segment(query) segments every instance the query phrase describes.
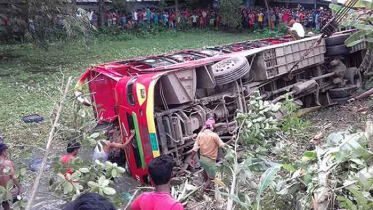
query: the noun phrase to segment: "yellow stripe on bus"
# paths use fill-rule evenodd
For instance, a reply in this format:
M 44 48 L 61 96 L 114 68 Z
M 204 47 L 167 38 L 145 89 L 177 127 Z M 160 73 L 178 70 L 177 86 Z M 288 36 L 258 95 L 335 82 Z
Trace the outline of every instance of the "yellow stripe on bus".
M 150 138 L 150 140 L 152 147 L 153 156 L 154 158 L 159 156 L 160 154 L 159 148 L 156 136 L 156 131 L 154 119 L 154 93 L 155 85 L 157 80 L 153 80 L 149 85 L 148 92 L 148 97 L 146 111 L 147 121 Z

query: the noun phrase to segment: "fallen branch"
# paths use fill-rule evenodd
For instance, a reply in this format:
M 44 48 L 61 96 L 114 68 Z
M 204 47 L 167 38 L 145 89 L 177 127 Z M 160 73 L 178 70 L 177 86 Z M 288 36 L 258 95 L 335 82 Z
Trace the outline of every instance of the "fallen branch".
M 39 184 L 42 175 L 47 161 L 50 150 L 51 145 L 56 128 L 57 128 L 59 119 L 61 115 L 66 98 L 72 78 L 73 77 L 69 77 L 60 101 L 60 102 L 56 115 L 53 125 L 50 131 L 44 155 L 42 162 L 33 186 L 29 199 L 27 203 L 26 210 L 31 210 L 32 204 L 36 194 Z
M 133 194 L 131 198 L 124 209 L 125 210 L 127 210 L 131 204 L 133 200 L 137 194 L 140 189 L 137 189 Z

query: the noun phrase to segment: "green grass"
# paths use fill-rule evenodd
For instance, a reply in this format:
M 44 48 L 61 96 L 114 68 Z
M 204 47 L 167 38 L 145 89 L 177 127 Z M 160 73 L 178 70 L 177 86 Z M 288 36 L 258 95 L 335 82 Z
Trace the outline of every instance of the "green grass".
M 59 98 L 60 93 L 58 89 L 61 85 L 62 76 L 66 77 L 71 76 L 77 78 L 88 67 L 95 64 L 134 57 L 164 53 L 176 50 L 218 45 L 228 43 L 259 38 L 257 34 L 252 34 L 244 33 L 236 34 L 208 31 L 196 31 L 182 32 L 170 31 L 148 36 L 146 39 L 133 37 L 127 41 L 109 41 L 102 38 L 93 40 L 87 45 L 76 43 L 57 43 L 51 44 L 48 50 L 41 49 L 30 44 L 16 45 L 6 45 L 0 46 L 0 94 L 1 98 L 0 103 L 1 110 L 0 115 L 0 133 L 3 133 L 7 142 L 11 142 L 15 144 L 26 144 L 34 142 L 45 142 L 50 124 L 49 117 Z M 24 115 L 32 114 L 33 113 L 38 113 L 47 119 L 45 122 L 39 125 L 33 124 L 24 124 L 21 120 Z

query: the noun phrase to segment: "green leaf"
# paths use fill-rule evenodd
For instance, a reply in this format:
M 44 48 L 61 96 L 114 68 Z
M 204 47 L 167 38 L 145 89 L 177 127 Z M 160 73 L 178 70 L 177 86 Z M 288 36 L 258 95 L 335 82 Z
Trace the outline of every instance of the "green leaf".
M 297 169 L 292 166 L 293 165 L 287 164 L 283 164 L 283 168 L 286 170 L 290 172 L 295 172 Z
M 80 168 L 79 171 L 83 173 L 89 173 L 89 169 L 87 168 Z
M 101 187 L 106 179 L 105 176 L 101 176 L 98 181 L 98 183 Z
M 0 186 L 0 193 L 5 193 L 7 190 L 2 186 Z
M 358 205 L 359 206 L 363 208 L 361 209 L 368 209 L 368 205 L 367 207 L 368 201 L 366 197 L 365 199 L 365 197 L 361 191 L 355 189 L 351 189 L 347 188 L 354 196 L 355 199 Z
M 58 173 L 57 176 L 63 180 L 66 180 L 65 176 L 61 173 Z
M 268 169 L 263 173 L 260 179 L 259 186 L 258 184 L 257 196 L 258 206 L 260 203 L 260 198 L 262 194 L 267 187 L 271 185 L 276 176 L 277 172 L 281 169 L 281 166 L 276 166 Z
M 110 161 L 106 161 L 105 163 L 105 167 L 107 170 L 112 168 L 113 166 L 113 165 Z
M 98 184 L 92 181 L 88 181 L 88 183 L 87 183 L 89 187 L 93 188 L 96 187 L 98 187 L 96 188 L 100 187 Z
M 364 37 L 369 34 L 365 31 L 359 31 L 357 32 L 352 35 L 347 39 L 346 38 L 345 43 L 347 47 L 351 47 L 360 43 L 364 41 Z
M 92 139 L 97 139 L 95 138 L 99 137 L 100 134 L 97 132 L 96 132 L 92 134 L 88 137 Z
M 124 173 L 125 171 L 126 170 L 122 167 L 118 167 L 117 169 L 120 174 Z
M 113 178 L 118 177 L 119 174 L 118 173 L 117 169 L 112 169 L 111 173 L 112 177 L 115 177 Z
M 13 180 L 9 180 L 6 185 L 6 188 L 8 191 L 12 189 L 14 186 Z
M 67 194 L 73 191 L 73 185 L 69 182 L 65 182 L 63 185 L 64 190 L 63 193 L 66 194 Z
M 110 181 L 107 179 L 106 179 L 101 183 L 103 184 L 100 184 L 101 187 L 105 187 L 109 185 Z
M 104 186 L 103 191 L 106 195 L 114 195 L 116 193 L 115 189 L 114 189 L 110 187 L 105 187 Z
M 79 170 L 75 171 L 71 176 L 71 179 L 69 180 L 74 180 L 75 181 L 79 180 L 80 176 L 81 176 L 81 172 Z
M 357 208 L 353 203 L 352 201 L 345 197 L 339 196 L 338 195 L 337 199 L 339 202 L 339 206 L 346 209 L 353 210 L 357 210 Z
M 230 194 L 223 192 L 221 192 L 221 194 L 230 198 L 238 204 L 243 207 L 246 208 L 251 204 L 243 202 L 242 202 L 238 196 Z
M 302 159 L 302 161 L 309 161 L 316 160 L 317 156 L 317 155 L 316 151 L 307 151 L 305 152 L 304 153 Z

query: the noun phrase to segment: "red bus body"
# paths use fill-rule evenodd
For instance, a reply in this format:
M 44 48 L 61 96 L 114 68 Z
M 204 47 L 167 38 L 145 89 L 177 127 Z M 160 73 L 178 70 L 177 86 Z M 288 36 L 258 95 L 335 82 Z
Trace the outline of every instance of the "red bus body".
M 240 109 L 239 100 L 249 95 L 251 90 L 260 90 L 268 96 L 264 98 L 272 99 L 279 95 L 276 91 L 290 84 L 298 84 L 304 78 L 309 78 L 309 72 L 316 72 L 316 67 L 324 62 L 324 52 L 320 52 L 321 59 L 318 63 L 302 67 L 299 71 L 300 79 L 294 79 L 293 83 L 282 81 L 282 75 L 275 76 L 273 80 L 241 79 L 239 83 L 219 87 L 208 85 L 212 80 L 207 79 L 205 85 L 203 78 L 207 76 L 212 65 L 231 57 L 239 56 L 247 58 L 253 67 L 252 74 L 259 74 L 261 70 L 255 62 L 260 62 L 258 55 L 264 52 L 270 52 L 290 46 L 300 46 L 304 41 L 291 41 L 291 37 L 286 36 L 281 38 L 273 38 L 255 41 L 238 43 L 200 50 L 186 50 L 163 55 L 150 56 L 108 63 L 92 67 L 85 72 L 80 79 L 77 90 L 81 91 L 83 84 L 87 81 L 94 110 L 98 123 L 113 123 L 119 125 L 124 139 L 134 128 L 136 135 L 135 140 L 125 151 L 127 161 L 133 178 L 141 182 L 147 182 L 147 165 L 151 159 L 162 154 L 169 154 L 174 156 L 178 165 L 185 169 L 188 155 L 196 135 L 199 131 L 208 113 L 213 113 L 217 118 L 218 133 L 224 136 L 230 133 L 235 126 L 232 115 L 236 109 Z M 301 100 L 313 92 L 308 90 L 298 96 Z M 308 38 L 308 42 L 315 40 L 316 38 Z M 317 80 L 322 88 L 321 80 Z M 236 92 L 235 84 L 239 85 Z M 313 76 L 321 76 L 313 73 Z M 222 100 L 226 101 L 220 104 Z

